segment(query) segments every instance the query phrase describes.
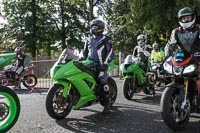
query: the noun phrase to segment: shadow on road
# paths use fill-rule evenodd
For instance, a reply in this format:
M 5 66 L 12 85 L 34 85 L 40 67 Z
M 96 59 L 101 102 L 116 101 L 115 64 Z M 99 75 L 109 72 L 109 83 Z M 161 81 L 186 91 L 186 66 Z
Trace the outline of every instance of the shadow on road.
M 45 89 L 38 89 L 38 91 L 34 90 L 31 92 L 31 90 L 27 89 L 15 89 L 14 91 L 18 94 L 32 94 L 37 93 L 43 95 L 45 94 L 46 96 L 46 92 L 49 90 Z
M 92 115 L 88 115 L 83 118 L 84 119 L 72 118 L 66 118 L 62 120 L 56 120 L 57 124 L 73 132 L 85 133 L 86 132 L 93 132 L 116 133 L 142 133 L 140 132 L 146 133 L 144 132 L 152 133 L 148 130 L 152 131 L 164 126 L 160 119 L 160 113 L 153 111 L 141 106 L 135 107 L 137 106 L 133 106 L 122 104 L 118 105 L 120 106 L 113 106 L 112 109 L 111 113 L 106 115 L 102 114 L 101 111 L 91 110 L 87 108 L 83 109 L 80 110 L 85 111 L 92 111 L 93 113 Z M 150 122 L 143 119 L 141 119 L 141 117 L 146 118 L 151 121 L 151 124 Z M 151 129 L 151 125 L 152 126 L 156 126 L 158 128 L 155 128 Z M 147 128 L 143 128 L 146 127 L 147 125 Z M 167 127 L 166 130 L 168 130 Z
M 160 101 L 161 95 L 157 95 L 153 97 L 153 96 L 148 95 L 144 95 L 142 96 L 141 94 L 142 97 L 138 99 L 134 99 L 134 96 L 133 99 L 129 100 L 131 101 L 139 103 L 147 104 L 156 105 L 160 105 Z
M 93 110 L 89 108 L 82 108 L 81 111 L 89 111 L 93 113 L 82 118 L 83 119 L 77 118 L 67 118 L 60 120 L 56 120 L 57 124 L 64 128 L 77 133 L 89 133 L 93 132 L 108 133 L 153 133 L 157 132 L 168 133 L 179 133 L 179 132 L 175 132 L 168 128 L 164 123 L 162 119 L 161 115 L 159 111 L 153 111 L 143 106 L 132 106 L 124 104 L 116 104 L 119 106 L 113 106 L 112 109 L 111 113 L 106 115 L 101 113 L 101 111 Z M 200 131 L 200 127 L 199 129 L 200 122 L 190 122 L 185 130 L 180 132 L 180 133 L 199 133 Z M 162 128 L 162 131 L 158 130 Z

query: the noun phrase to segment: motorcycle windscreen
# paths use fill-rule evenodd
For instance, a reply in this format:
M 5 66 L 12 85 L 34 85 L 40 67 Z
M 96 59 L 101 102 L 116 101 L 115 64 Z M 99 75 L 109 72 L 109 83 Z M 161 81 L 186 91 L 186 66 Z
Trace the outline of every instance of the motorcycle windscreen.
M 2 68 L 7 65 L 11 63 L 13 60 L 14 59 L 16 58 L 16 53 L 8 53 L 4 54 L 0 54 L 0 68 Z
M 189 63 L 189 62 L 192 58 L 192 56 L 187 52 L 180 49 L 178 49 L 174 54 L 172 58 L 172 64 L 178 66 L 183 66 Z
M 67 48 L 65 48 L 60 55 L 58 59 L 54 65 L 52 67 L 50 71 L 50 75 L 52 79 L 53 77 L 53 76 L 57 70 L 56 67 L 58 65 L 64 64 L 73 59 L 77 59 L 78 57 L 75 56 L 72 50 L 71 50 Z
M 74 55 L 73 51 L 67 48 L 65 48 L 62 52 L 57 62 L 58 62 L 58 64 L 68 63 L 67 62 L 72 59 L 77 59 L 78 57 Z
M 129 55 L 125 58 L 124 63 L 125 65 L 130 64 L 134 62 L 133 57 L 133 55 Z

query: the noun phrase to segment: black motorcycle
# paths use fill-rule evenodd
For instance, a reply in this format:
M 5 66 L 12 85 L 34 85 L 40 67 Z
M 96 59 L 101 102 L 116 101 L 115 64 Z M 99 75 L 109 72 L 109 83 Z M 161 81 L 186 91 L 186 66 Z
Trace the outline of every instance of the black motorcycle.
M 187 125 L 189 121 L 191 112 L 192 113 L 200 113 L 200 79 L 198 78 L 199 68 L 198 62 L 196 60 L 197 56 L 198 58 L 200 57 L 200 53 L 195 53 L 191 55 L 185 51 L 178 49 L 172 56 L 167 58 L 163 65 L 164 69 L 166 72 L 171 81 L 165 88 L 161 98 L 161 111 L 162 117 L 166 125 L 170 128 L 174 130 L 183 130 Z

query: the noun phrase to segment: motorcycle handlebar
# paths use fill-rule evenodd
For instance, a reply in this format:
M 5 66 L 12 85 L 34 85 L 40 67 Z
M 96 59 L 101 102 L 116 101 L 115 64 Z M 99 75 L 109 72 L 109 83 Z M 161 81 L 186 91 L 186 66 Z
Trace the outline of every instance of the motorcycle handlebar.
M 196 52 L 191 55 L 194 57 L 200 57 L 200 52 Z

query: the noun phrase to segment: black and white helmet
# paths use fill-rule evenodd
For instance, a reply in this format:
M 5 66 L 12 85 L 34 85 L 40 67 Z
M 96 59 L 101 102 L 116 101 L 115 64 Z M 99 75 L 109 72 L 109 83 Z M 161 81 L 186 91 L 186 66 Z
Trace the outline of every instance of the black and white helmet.
M 104 32 L 105 25 L 104 22 L 98 19 L 93 19 L 90 23 L 90 27 L 92 35 L 93 34 L 97 33 L 100 34 Z M 98 26 L 98 29 L 94 29 L 96 30 L 92 29 L 92 26 Z
M 147 36 L 143 34 L 140 34 L 137 38 L 137 42 L 139 46 L 144 46 L 147 42 Z

